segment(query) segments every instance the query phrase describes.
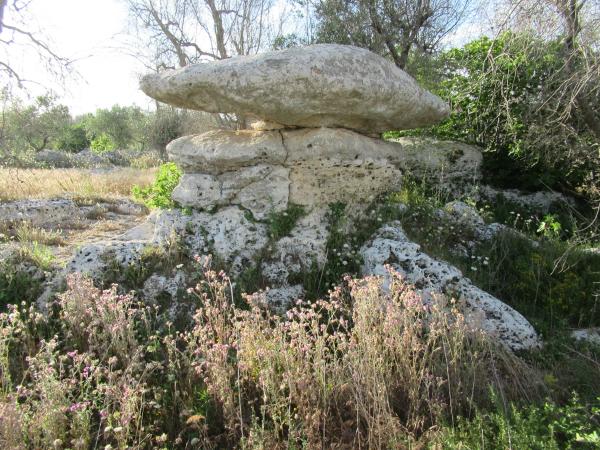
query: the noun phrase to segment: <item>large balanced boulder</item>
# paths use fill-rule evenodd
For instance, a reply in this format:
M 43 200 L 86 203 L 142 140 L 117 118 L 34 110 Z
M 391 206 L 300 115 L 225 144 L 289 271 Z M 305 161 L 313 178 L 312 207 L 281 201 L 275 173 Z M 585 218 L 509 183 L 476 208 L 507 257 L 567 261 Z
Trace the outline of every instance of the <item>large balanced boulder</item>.
M 141 89 L 152 98 L 179 107 L 217 113 L 234 113 L 257 118 L 272 123 L 268 128 L 277 128 L 278 126 L 348 128 L 367 134 L 380 133 L 389 130 L 410 129 L 434 124 L 449 115 L 449 107 L 440 98 L 419 87 L 415 80 L 389 61 L 367 50 L 351 46 L 328 44 L 320 44 L 187 66 L 183 68 L 145 76 L 141 81 Z

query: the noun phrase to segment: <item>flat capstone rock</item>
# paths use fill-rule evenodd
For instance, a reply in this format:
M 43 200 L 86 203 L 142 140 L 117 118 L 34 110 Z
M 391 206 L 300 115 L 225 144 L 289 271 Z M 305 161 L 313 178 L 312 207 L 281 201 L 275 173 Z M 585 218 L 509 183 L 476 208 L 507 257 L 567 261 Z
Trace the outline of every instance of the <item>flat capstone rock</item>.
M 320 44 L 265 53 L 253 56 L 243 56 L 217 61 L 192 65 L 143 77 L 140 84 L 143 91 L 152 98 L 178 107 L 216 113 L 233 113 L 288 127 L 322 127 L 351 129 L 364 134 L 375 134 L 390 130 L 409 129 L 432 125 L 445 118 L 449 112 L 449 106 L 438 97 L 420 87 L 414 79 L 391 62 L 365 49 L 337 44 Z

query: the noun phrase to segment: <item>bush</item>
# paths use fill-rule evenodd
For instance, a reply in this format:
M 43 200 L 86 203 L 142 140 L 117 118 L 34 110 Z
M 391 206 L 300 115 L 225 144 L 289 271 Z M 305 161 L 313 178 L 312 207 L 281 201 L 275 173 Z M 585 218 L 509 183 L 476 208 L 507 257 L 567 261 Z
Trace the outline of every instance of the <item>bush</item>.
M 103 133 L 98 136 L 93 138 L 90 143 L 91 150 L 97 153 L 101 153 L 114 150 L 116 148 L 110 137 L 106 134 Z
M 590 190 L 594 177 L 590 178 L 598 163 L 597 150 L 600 143 L 586 126 L 578 108 L 572 108 L 571 101 L 576 94 L 564 90 L 573 87 L 565 62 L 563 38 L 547 41 L 530 34 L 506 32 L 495 39 L 484 37 L 470 42 L 461 48 L 454 48 L 442 54 L 439 61 L 434 62 L 431 78 L 442 81 L 434 91 L 450 103 L 452 110 L 448 120 L 428 130 L 415 130 L 407 133 L 414 134 L 431 133 L 441 138 L 459 140 L 478 145 L 485 149 L 483 167 L 487 180 L 503 187 L 517 187 L 534 190 L 550 187 L 560 190 Z M 575 60 L 573 66 L 585 64 Z M 387 135 L 394 137 L 402 132 Z
M 435 213 L 440 204 L 433 198 L 419 194 L 420 190 L 408 185 L 405 190 L 392 196 L 407 202 L 408 209 L 402 214 L 401 221 L 410 238 L 420 244 L 425 252 L 435 257 L 447 260 L 457 267 L 479 287 L 513 307 L 534 323 L 538 329 L 544 332 L 563 330 L 567 327 L 584 327 L 600 325 L 600 308 L 596 301 L 597 287 L 600 282 L 600 255 L 569 242 L 561 241 L 557 238 L 568 230 L 558 228 L 561 223 L 573 225 L 565 215 L 558 222 L 559 212 L 549 215 L 537 215 L 499 197 L 494 207 L 483 211 L 484 216 L 522 230 L 524 234 L 511 230 L 502 230 L 489 239 L 482 241 L 471 227 L 456 224 Z
M 83 124 L 75 124 L 77 125 L 72 125 L 66 128 L 58 139 L 55 144 L 56 149 L 74 152 L 78 152 L 86 148 L 90 147 L 91 143 L 87 136 L 86 130 Z M 97 147 L 100 144 L 96 143 Z
M 171 198 L 171 194 L 179 182 L 182 173 L 175 163 L 170 162 L 161 165 L 158 170 L 155 181 L 152 185 L 146 188 L 142 188 L 138 186 L 132 187 L 132 193 L 134 198 L 141 201 L 150 208 L 172 208 L 178 206 Z

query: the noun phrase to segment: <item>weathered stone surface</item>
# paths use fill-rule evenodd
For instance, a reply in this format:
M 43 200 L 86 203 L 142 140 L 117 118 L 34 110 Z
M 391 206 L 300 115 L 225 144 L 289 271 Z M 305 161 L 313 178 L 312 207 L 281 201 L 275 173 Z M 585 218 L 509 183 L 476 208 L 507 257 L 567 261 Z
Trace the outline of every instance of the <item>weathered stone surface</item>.
M 302 285 L 298 284 L 298 285 L 280 287 L 267 290 L 264 294 L 264 298 L 268 306 L 275 311 L 282 313 L 289 309 L 294 301 L 304 298 L 304 289 Z
M 121 199 L 119 203 L 103 202 L 95 202 L 91 204 L 81 204 L 69 199 L 29 199 L 0 204 L 0 224 L 7 226 L 21 222 L 27 222 L 32 225 L 47 228 L 63 228 L 78 227 L 89 219 L 99 215 L 109 217 L 115 214 L 141 216 L 148 212 L 146 208 L 129 200 Z
M 389 61 L 364 49 L 345 45 L 320 44 L 188 66 L 183 68 L 145 76 L 141 81 L 141 89 L 148 95 L 160 101 L 180 107 L 218 113 L 238 113 L 289 126 L 344 128 L 353 129 L 366 134 L 383 132 L 387 130 L 415 128 L 435 123 L 447 116 L 449 108 L 442 100 L 418 86 L 414 79 Z
M 373 200 L 377 195 L 400 188 L 402 172 L 392 166 L 381 163 L 373 163 L 366 166 L 351 166 L 326 160 L 321 162 L 305 163 L 291 168 L 290 175 L 290 202 L 304 206 L 321 205 L 326 205 L 330 203 L 339 202 L 354 204 Z
M 220 130 L 214 130 L 199 135 L 185 136 L 168 143 L 167 150 L 170 159 L 178 164 L 185 172 L 200 172 L 214 174 L 218 174 L 226 171 L 259 164 L 282 164 L 288 154 L 282 144 L 281 134 L 277 132 L 265 132 L 246 130 L 242 131 Z
M 181 177 L 178 185 L 171 194 L 171 198 L 183 206 L 204 209 L 220 205 L 224 203 L 220 181 L 215 176 L 207 174 L 189 173 L 184 173 Z
M 326 263 L 326 245 L 329 234 L 327 229 L 326 208 L 315 208 L 306 215 L 300 218 L 289 235 L 282 238 L 270 249 L 271 257 L 262 262 L 262 275 L 271 286 L 283 286 L 287 284 L 290 275 L 309 271 L 314 263 L 321 267 Z
M 600 328 L 589 328 L 585 329 L 579 329 L 571 331 L 571 337 L 576 340 L 582 340 L 590 343 L 595 344 L 600 346 Z
M 458 142 L 440 140 L 424 137 L 404 137 L 393 140 L 393 142 L 402 146 L 403 166 L 415 178 L 425 180 L 430 184 L 457 197 L 474 194 L 474 188 L 480 184 L 481 178 L 482 151 L 478 147 Z
M 525 192 L 514 189 L 499 189 L 486 185 L 482 185 L 479 191 L 480 197 L 491 201 L 496 201 L 499 196 L 508 201 L 515 203 L 523 207 L 534 209 L 543 213 L 548 213 L 552 205 L 560 204 L 574 206 L 576 201 L 571 197 L 568 197 L 561 193 L 550 191 L 541 191 L 530 193 Z
M 183 205 L 207 209 L 228 204 L 238 204 L 250 209 L 256 218 L 263 218 L 270 210 L 283 211 L 289 202 L 306 206 L 322 205 L 338 201 L 354 204 L 371 200 L 381 193 L 399 188 L 403 172 L 434 183 L 445 182 L 469 186 L 469 181 L 479 180 L 480 150 L 471 146 L 428 139 L 421 145 L 416 138 L 404 144 L 367 137 L 349 130 L 322 128 L 255 132 L 251 131 L 241 132 L 218 130 L 200 135 L 181 138 L 169 145 L 171 159 L 187 171 L 172 197 Z
M 234 276 L 250 265 L 255 256 L 268 243 L 268 234 L 266 225 L 249 221 L 243 210 L 237 207 L 226 207 L 213 214 L 195 211 L 188 215 L 179 210 L 163 210 L 152 213 L 144 223 L 113 239 L 88 244 L 78 250 L 66 267 L 64 273 L 78 272 L 97 277 L 106 269 L 108 263 L 114 261 L 122 266 L 136 263 L 145 248 L 154 246 L 161 247 L 173 244 L 174 240 L 180 240 L 190 254 L 206 255 L 215 254 L 228 265 L 230 275 Z
M 266 225 L 249 221 L 244 211 L 238 207 L 232 206 L 220 210 L 213 214 L 194 211 L 191 215 L 187 215 L 178 210 L 162 211 L 154 217 L 154 229 L 153 242 L 160 245 L 176 236 L 182 239 L 190 254 L 206 255 L 210 254 L 217 255 L 227 266 L 229 275 L 234 276 L 240 273 L 243 269 L 250 267 L 254 258 L 266 245 L 268 241 L 268 235 Z
M 250 210 L 255 218 L 262 220 L 271 212 L 278 212 L 287 209 L 289 189 L 289 170 L 281 166 L 258 165 L 224 173 L 218 176 L 198 173 L 184 174 L 181 178 L 179 184 L 172 193 L 172 198 L 183 206 L 191 207 L 209 210 L 220 206 L 239 205 L 246 209 Z
M 498 338 L 501 343 L 514 350 L 538 347 L 539 339 L 533 327 L 522 315 L 496 298 L 476 287 L 455 267 L 445 262 L 436 260 L 421 251 L 420 246 L 408 239 L 399 222 L 393 222 L 382 227 L 360 250 L 364 263 L 362 270 L 364 275 L 375 275 L 390 277 L 384 265 L 388 264 L 406 277 L 407 281 L 422 291 L 425 299 L 438 292 L 453 296 L 459 295 L 466 303 L 469 312 L 483 313 L 482 330 Z

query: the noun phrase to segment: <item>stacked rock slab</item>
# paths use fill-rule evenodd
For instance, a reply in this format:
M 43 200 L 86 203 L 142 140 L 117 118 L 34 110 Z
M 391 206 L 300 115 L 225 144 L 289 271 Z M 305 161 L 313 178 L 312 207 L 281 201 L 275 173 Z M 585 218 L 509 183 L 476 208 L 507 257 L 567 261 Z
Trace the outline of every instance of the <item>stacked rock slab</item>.
M 145 77 L 141 83 L 142 89 L 151 97 L 176 106 L 218 113 L 235 113 L 256 119 L 251 130 L 238 131 L 218 130 L 174 140 L 167 148 L 170 158 L 183 169 L 184 174 L 172 197 L 182 205 L 209 210 L 228 205 L 238 205 L 250 211 L 256 219 L 262 220 L 271 212 L 283 211 L 291 204 L 313 207 L 337 202 L 358 203 L 370 200 L 380 193 L 399 187 L 402 171 L 416 161 L 412 153 L 403 151 L 403 144 L 387 142 L 372 136 L 390 129 L 414 128 L 435 123 L 447 115 L 448 106 L 434 95 L 420 88 L 413 79 L 390 62 L 366 50 L 354 47 L 328 44 L 293 49 L 190 66 Z

